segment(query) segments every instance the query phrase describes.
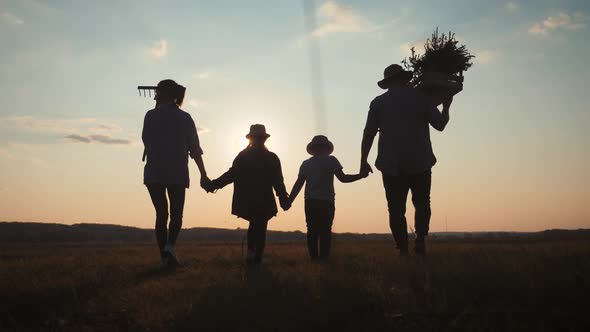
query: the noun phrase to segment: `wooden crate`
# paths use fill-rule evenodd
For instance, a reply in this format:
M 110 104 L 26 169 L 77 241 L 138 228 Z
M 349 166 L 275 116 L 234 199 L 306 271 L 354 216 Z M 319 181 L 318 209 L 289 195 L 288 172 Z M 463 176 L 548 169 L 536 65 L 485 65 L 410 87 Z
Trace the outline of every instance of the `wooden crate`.
M 444 73 L 434 72 L 425 73 L 414 85 L 414 88 L 419 89 L 424 94 L 429 97 L 436 106 L 440 105 L 445 99 L 457 94 L 463 90 L 463 82 L 464 78 L 462 74 L 456 75 L 449 75 Z

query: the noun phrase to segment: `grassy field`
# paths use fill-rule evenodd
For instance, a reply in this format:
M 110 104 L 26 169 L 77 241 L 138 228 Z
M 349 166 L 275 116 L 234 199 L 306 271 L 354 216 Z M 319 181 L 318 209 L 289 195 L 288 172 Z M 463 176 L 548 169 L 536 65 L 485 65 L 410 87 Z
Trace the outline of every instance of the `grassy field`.
M 590 331 L 590 241 L 511 241 L 507 244 L 498 240 L 479 242 L 431 242 L 428 258 L 422 259 L 415 257 L 399 258 L 390 242 L 343 242 L 335 244 L 333 260 L 320 264 L 309 262 L 303 243 L 269 244 L 264 265 L 256 271 L 242 267 L 242 249 L 240 244 L 214 244 L 180 243 L 177 250 L 184 266 L 174 271 L 160 270 L 155 244 L 105 245 L 4 245 L 0 250 L 0 331 L 167 331 L 207 331 L 211 330 L 266 331 L 344 330 L 357 331 L 391 330 L 400 331 L 505 331 Z

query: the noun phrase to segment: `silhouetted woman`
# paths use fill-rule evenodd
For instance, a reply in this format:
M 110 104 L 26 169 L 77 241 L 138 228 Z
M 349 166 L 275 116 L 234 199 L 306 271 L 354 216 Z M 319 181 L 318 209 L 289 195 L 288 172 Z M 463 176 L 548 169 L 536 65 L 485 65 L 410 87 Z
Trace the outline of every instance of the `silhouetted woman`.
M 273 188 L 279 198 L 282 208 L 286 208 L 288 197 L 283 179 L 280 161 L 276 154 L 268 150 L 264 144 L 269 136 L 264 126 L 259 124 L 250 126 L 250 133 L 245 136 L 249 139 L 249 144 L 234 160 L 231 168 L 219 178 L 212 181 L 210 185 L 211 190 L 219 189 L 231 183 L 235 184 L 234 189 L 232 207 L 232 214 L 249 221 L 247 240 L 248 249 L 246 261 L 249 265 L 260 263 L 263 255 L 268 221 L 278 213 L 277 207 L 273 192 Z
M 185 196 L 185 189 L 189 187 L 188 155 L 195 160 L 201 175 L 201 183 L 207 183 L 208 180 L 202 158 L 202 152 L 195 124 L 190 114 L 180 109 L 184 92 L 184 88 L 172 80 L 164 80 L 158 83 L 156 91 L 156 108 L 146 112 L 142 135 L 147 160 L 144 170 L 144 183 L 147 187 L 156 212 L 156 220 L 155 231 L 163 265 L 174 266 L 178 264 L 175 248 L 176 241 L 182 225 L 182 221 Z M 170 218 L 169 232 L 167 226 L 169 214 Z M 170 204 L 170 213 L 167 209 Z

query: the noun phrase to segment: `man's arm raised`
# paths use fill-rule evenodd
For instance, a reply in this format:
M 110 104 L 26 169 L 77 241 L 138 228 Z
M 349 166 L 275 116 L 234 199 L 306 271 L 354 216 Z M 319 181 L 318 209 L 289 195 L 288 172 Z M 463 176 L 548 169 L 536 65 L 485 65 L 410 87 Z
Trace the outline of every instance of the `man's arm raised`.
M 449 114 L 450 106 L 453 100 L 452 96 L 442 102 L 443 109 L 440 113 L 437 107 L 432 107 L 429 111 L 428 120 L 432 127 L 439 131 L 443 131 L 449 121 Z

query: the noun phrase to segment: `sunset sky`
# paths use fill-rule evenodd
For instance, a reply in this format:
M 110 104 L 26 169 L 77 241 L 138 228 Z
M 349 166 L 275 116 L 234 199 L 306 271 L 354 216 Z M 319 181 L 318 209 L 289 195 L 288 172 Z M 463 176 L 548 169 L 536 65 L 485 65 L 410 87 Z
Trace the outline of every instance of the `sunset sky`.
M 306 29 L 301 1 L 82 1 L 0 0 L 0 220 L 71 223 L 92 222 L 153 228 L 155 214 L 141 177 L 143 173 L 141 132 L 144 113 L 154 106 L 153 99 L 140 97 L 135 86 L 156 84 L 160 79 L 171 78 L 188 88 L 183 109 L 192 115 L 198 126 L 208 174 L 214 179 L 225 171 L 242 148 L 250 123 L 264 123 L 272 136 L 267 144 L 281 159 L 286 185 L 290 190 L 302 161 L 308 157 L 305 146 L 316 132 L 308 56 L 309 39 L 318 43 L 321 53 L 327 121 L 326 135 L 336 144 L 334 153 L 349 174 L 359 171 L 360 142 L 370 101 L 383 91 L 376 86 L 386 65 L 402 61 L 412 45 L 421 46 L 434 29 L 451 30 L 477 56 L 474 67 L 465 73 L 465 89 L 453 101 L 450 123 L 442 134 L 431 129 L 433 145 L 438 162 L 433 171 L 431 231 L 532 231 L 550 228 L 590 228 L 590 136 L 585 128 L 590 124 L 589 93 L 590 63 L 590 1 L 509 1 L 469 0 L 423 1 L 315 1 L 316 28 L 310 34 Z M 385 196 L 379 172 L 353 184 L 336 184 L 335 232 L 389 232 Z M 247 228 L 247 223 L 230 215 L 232 186 L 210 195 L 198 188 L 198 171 L 193 162 L 190 167 L 192 185 L 186 196 L 184 227 Z M 302 194 L 289 212 L 282 212 L 270 222 L 270 230 L 305 230 Z M 413 226 L 413 209 L 408 206 L 408 223 Z M 369 160 L 374 164 L 376 144 Z

